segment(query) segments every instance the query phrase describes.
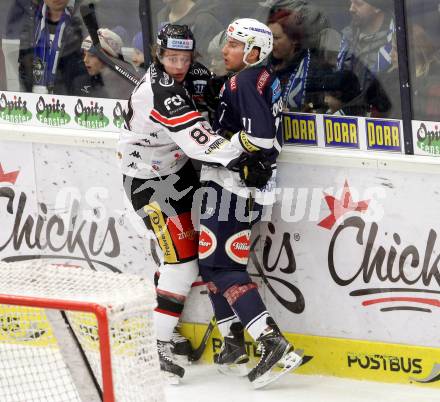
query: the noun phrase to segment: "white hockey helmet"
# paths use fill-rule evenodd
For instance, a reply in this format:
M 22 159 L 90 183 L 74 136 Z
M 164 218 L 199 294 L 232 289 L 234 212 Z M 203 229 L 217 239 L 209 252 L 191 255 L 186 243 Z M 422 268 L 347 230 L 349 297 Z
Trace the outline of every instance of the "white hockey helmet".
M 242 18 L 234 21 L 229 25 L 226 32 L 227 37 L 235 39 L 245 44 L 243 60 L 246 65 L 249 65 L 246 59 L 251 50 L 255 47 L 260 48 L 259 60 L 254 64 L 258 64 L 267 58 L 273 50 L 273 35 L 270 29 L 264 24 L 257 20 L 249 18 Z

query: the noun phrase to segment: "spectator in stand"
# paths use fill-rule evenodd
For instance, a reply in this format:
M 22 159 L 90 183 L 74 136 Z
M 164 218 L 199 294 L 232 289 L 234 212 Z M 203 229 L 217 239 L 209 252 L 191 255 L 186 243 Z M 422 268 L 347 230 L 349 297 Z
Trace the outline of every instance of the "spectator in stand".
M 251 16 L 263 22 L 269 20 L 273 14 L 281 10 L 295 11 L 301 13 L 304 18 L 304 23 L 305 35 L 307 39 L 307 47 L 319 49 L 320 57 L 333 66 L 335 66 L 341 37 L 340 33 L 331 27 L 327 15 L 322 11 L 320 7 L 315 4 L 311 4 L 306 0 L 267 0 L 264 2 L 258 2 L 256 6 L 254 3 Z
M 119 25 L 115 26 L 116 27 L 111 28 L 111 31 L 115 33 L 121 38 L 122 42 L 122 47 L 129 43 L 129 37 L 130 37 L 127 31 L 123 26 Z
M 301 12 L 282 9 L 272 14 L 269 18 L 268 25 L 273 34 L 274 42 L 271 63 L 273 68 L 281 82 L 282 94 L 285 108 L 290 111 L 302 111 L 307 112 L 318 111 L 324 107 L 324 94 L 321 83 L 323 76 L 331 70 L 321 60 L 317 49 L 307 45 L 311 43 L 307 36 L 304 16 Z
M 44 93 L 71 94 L 72 90 L 71 84 L 74 78 L 86 73 L 81 62 L 81 53 L 80 49 L 82 37 L 80 20 L 74 14 L 73 1 L 65 0 L 44 0 L 35 5 L 32 1 L 31 6 L 32 11 L 24 22 L 21 37 L 19 59 L 19 77 L 22 90 L 29 92 L 31 91 Z
M 418 24 L 412 24 L 410 31 L 409 40 L 411 52 L 412 77 L 411 81 L 413 90 L 412 94 L 413 114 L 415 119 L 422 120 L 439 121 L 440 117 L 440 59 L 439 46 L 436 47 L 423 26 Z
M 133 89 L 133 85 L 110 68 L 100 60 L 89 36 L 82 43 L 81 48 L 83 51 L 83 58 L 85 67 L 89 76 L 79 78 L 75 83 L 75 95 L 80 96 L 120 99 L 128 99 Z M 99 41 L 102 49 L 107 55 L 120 61 L 124 61 L 121 51 L 122 41 L 119 35 L 106 28 L 100 28 L 98 32 Z M 126 63 L 127 70 L 130 70 L 130 64 Z
M 361 91 L 366 91 L 377 73 L 388 70 L 391 65 L 392 40 L 394 29 L 394 21 L 391 14 L 394 3 L 392 0 L 351 0 L 350 12 L 352 16 L 352 24 L 344 29 L 337 63 L 338 70 L 349 70 L 356 74 L 359 80 Z
M 132 41 L 133 52 L 131 61 L 137 71 L 146 71 L 147 68 L 145 64 L 145 59 L 143 41 L 143 36 L 141 31 L 134 36 L 134 37 Z
M 6 28 L 5 37 L 8 39 L 19 39 L 23 31 L 24 23 L 29 17 L 34 18 L 35 12 L 33 8 L 38 6 L 38 5 L 41 0 L 14 0 L 8 12 L 6 20 Z
M 378 72 L 365 92 L 365 99 L 367 107 L 368 107 L 367 114 L 372 117 L 383 118 L 390 118 L 401 119 L 401 109 L 400 86 L 397 51 L 397 47 L 395 34 L 393 34 L 391 55 L 391 65 L 386 71 Z
M 282 10 L 296 11 L 300 8 L 309 4 L 307 0 L 266 0 L 264 1 L 260 1 L 255 4 L 248 3 L 251 7 L 249 11 L 253 12 L 251 17 L 260 20 L 264 20 L 269 18 L 267 17 L 276 12 Z
M 206 65 L 209 65 L 207 55 L 208 46 L 214 36 L 225 28 L 218 20 L 215 15 L 215 4 L 211 4 L 207 2 L 198 2 L 191 0 L 163 0 L 166 6 L 158 12 L 157 21 L 159 28 L 169 23 L 189 26 L 195 37 L 196 42 L 199 55 L 199 61 Z
M 327 75 L 324 80 L 324 102 L 327 107 L 326 114 L 345 115 L 351 115 L 356 114 L 352 107 L 351 103 L 360 93 L 359 83 L 357 78 L 351 71 L 338 71 L 334 73 Z

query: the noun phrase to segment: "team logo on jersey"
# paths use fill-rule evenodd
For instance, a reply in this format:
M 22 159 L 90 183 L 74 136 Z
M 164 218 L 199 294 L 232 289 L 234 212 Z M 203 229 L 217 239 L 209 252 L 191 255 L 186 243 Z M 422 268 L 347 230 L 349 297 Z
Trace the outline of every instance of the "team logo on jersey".
M 250 238 L 251 230 L 243 230 L 231 236 L 226 242 L 225 246 L 225 250 L 228 256 L 235 262 L 242 264 L 247 264 L 250 251 Z
M 199 244 L 199 259 L 204 259 L 211 255 L 215 250 L 217 246 L 217 240 L 213 232 L 204 225 L 200 225 Z
M 167 74 L 165 73 L 164 72 L 163 77 L 160 78 L 159 83 L 161 86 L 166 87 L 171 87 L 174 83 L 174 79 Z
M 176 95 L 165 99 L 164 104 L 165 108 L 169 111 L 171 111 L 173 109 L 177 108 L 185 103 L 185 100 L 178 94 Z

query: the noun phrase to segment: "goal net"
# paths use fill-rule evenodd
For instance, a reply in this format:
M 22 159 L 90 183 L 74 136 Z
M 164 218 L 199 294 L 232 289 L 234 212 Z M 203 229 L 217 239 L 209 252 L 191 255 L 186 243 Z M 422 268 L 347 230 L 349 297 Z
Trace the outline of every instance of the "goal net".
M 0 389 L 2 402 L 93 402 L 102 400 L 106 402 L 164 402 L 164 398 L 153 321 L 153 310 L 155 306 L 155 291 L 152 284 L 138 276 L 105 272 L 96 272 L 89 269 L 46 264 L 39 261 L 8 263 L 0 262 Z

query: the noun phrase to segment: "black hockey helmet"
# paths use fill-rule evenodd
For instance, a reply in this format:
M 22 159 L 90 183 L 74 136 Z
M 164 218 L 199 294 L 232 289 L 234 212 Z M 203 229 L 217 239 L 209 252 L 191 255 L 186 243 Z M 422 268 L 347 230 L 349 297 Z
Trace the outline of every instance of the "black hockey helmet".
M 195 51 L 195 39 L 193 33 L 187 25 L 167 24 L 159 31 L 157 38 L 157 43 L 160 49 L 169 49 L 178 50 Z

